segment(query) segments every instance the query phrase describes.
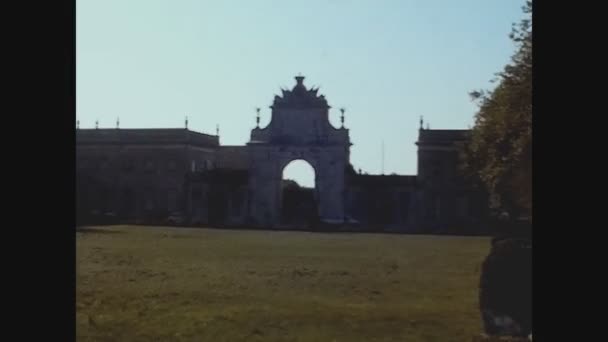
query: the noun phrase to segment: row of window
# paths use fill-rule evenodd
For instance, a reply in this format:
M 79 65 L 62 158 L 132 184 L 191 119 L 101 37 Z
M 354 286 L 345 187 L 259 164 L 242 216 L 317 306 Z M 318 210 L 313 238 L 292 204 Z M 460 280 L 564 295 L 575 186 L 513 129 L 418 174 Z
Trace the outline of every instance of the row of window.
M 169 212 L 175 211 L 179 209 L 178 190 L 169 190 L 166 195 L 167 195 L 166 208 Z M 146 196 L 144 204 L 144 209 L 148 211 L 153 211 L 151 210 L 159 209 L 158 204 L 153 195 L 149 196 Z
M 191 163 L 191 171 L 194 172 L 198 171 L 209 170 L 213 168 L 213 163 L 209 160 L 204 160 L 197 162 L 196 160 L 192 160 Z
M 466 196 L 461 196 L 454 199 L 456 200 L 450 204 L 455 205 L 454 209 L 454 213 L 457 217 L 461 218 L 465 218 L 471 216 L 471 210 L 469 200 Z M 442 213 L 444 209 L 442 209 L 442 204 L 444 204 L 439 197 L 436 197 L 433 202 L 432 212 L 433 218 L 438 219 L 442 217 Z
M 107 169 L 111 164 L 106 160 L 96 161 L 81 160 L 77 162 L 77 167 L 80 169 L 89 169 L 91 168 L 101 170 Z M 213 169 L 213 163 L 209 160 L 200 160 L 202 161 L 191 160 L 191 172 Z M 131 172 L 136 169 L 136 162 L 132 160 L 127 160 L 122 163 L 122 171 Z M 143 163 L 143 170 L 149 172 L 157 171 L 159 164 L 149 160 Z M 172 160 L 166 163 L 166 170 L 170 171 L 176 171 L 178 168 L 178 163 Z

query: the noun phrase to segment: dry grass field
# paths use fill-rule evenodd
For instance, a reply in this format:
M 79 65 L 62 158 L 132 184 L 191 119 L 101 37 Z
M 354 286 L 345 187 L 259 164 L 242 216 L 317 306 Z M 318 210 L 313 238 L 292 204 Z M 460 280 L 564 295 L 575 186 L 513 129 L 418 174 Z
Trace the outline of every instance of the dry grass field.
M 83 228 L 77 231 L 77 341 L 379 341 L 469 341 L 482 331 L 477 305 L 477 289 L 480 265 L 490 248 L 489 238 L 409 235 L 285 232 L 125 226 Z

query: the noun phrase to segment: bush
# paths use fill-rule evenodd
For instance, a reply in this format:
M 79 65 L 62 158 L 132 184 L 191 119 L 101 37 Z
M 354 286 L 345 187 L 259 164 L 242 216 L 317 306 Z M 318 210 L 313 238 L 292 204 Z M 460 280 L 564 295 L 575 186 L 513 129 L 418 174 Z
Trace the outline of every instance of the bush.
M 531 303 L 532 295 L 532 244 L 530 239 L 520 238 L 502 238 L 493 240 L 491 251 L 483 263 L 481 273 L 479 298 L 485 333 L 492 335 L 528 336 L 532 329 Z

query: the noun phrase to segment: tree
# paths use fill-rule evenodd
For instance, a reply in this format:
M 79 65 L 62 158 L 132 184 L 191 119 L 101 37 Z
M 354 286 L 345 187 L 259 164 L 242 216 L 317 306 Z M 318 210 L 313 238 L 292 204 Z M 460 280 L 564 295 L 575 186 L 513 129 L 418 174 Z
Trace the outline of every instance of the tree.
M 490 196 L 490 207 L 513 217 L 527 216 L 531 218 L 532 200 L 532 160 L 532 30 L 531 25 L 532 1 L 527 1 L 523 9 L 526 16 L 518 25 L 514 24 L 510 37 L 517 47 L 516 53 L 512 56 L 512 60 L 497 76 L 498 86 L 492 91 L 477 90 L 470 93 L 471 98 L 479 104 L 479 110 L 476 115 L 469 142 L 465 149 L 465 171 L 484 185 Z
M 296 181 L 289 179 L 284 179 L 286 180 L 282 180 L 282 189 L 295 190 L 297 190 L 301 188 L 301 187 Z

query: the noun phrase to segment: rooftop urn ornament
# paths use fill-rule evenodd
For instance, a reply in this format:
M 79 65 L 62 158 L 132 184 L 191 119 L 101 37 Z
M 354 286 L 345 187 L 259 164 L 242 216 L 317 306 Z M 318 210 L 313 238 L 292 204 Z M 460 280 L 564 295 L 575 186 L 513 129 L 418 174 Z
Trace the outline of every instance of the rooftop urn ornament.
M 341 114 L 341 120 L 342 128 L 344 128 L 344 118 L 345 108 L 340 108 Z
M 256 128 L 259 128 L 260 116 L 260 108 L 256 108 L 257 115 L 256 116 Z
M 300 74 L 302 73 L 298 73 L 298 76 L 295 77 L 297 84 L 297 85 L 302 86 L 303 86 L 303 80 L 306 78 Z
M 420 116 L 420 122 L 419 120 L 420 124 L 420 128 L 421 130 L 425 128 L 423 126 L 424 121 L 423 120 L 423 116 Z
M 116 125 L 116 129 L 119 129 L 119 126 L 120 122 L 118 117 L 117 116 Z
M 97 119 L 95 122 L 95 129 L 98 129 L 99 127 L 99 123 Z
M 220 130 L 219 129 L 219 125 L 220 124 L 216 125 L 216 136 L 220 137 L 219 136 Z
M 76 129 L 77 129 L 81 128 L 79 127 L 80 125 L 80 121 L 78 119 L 76 122 Z
M 188 129 L 188 116 L 185 116 L 185 129 Z

